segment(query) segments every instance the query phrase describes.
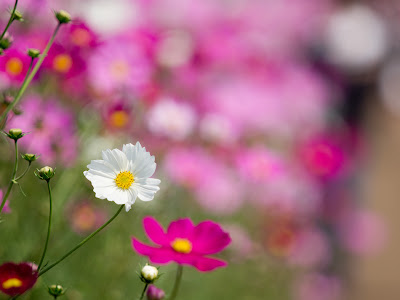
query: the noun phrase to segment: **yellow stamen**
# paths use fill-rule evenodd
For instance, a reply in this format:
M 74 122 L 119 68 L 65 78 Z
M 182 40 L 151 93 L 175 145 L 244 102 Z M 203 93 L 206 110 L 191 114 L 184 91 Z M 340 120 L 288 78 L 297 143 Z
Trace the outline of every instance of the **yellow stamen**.
M 116 111 L 111 114 L 110 121 L 112 126 L 117 128 L 121 128 L 126 126 L 129 120 L 129 116 L 128 113 L 122 110 L 120 111 Z
M 21 60 L 18 58 L 12 58 L 8 60 L 6 64 L 6 70 L 10 75 L 14 75 L 14 76 L 18 75 L 22 72 L 23 68 L 23 64 Z
M 71 69 L 72 65 L 72 58 L 67 54 L 60 54 L 56 56 L 53 61 L 53 68 L 57 71 L 61 73 L 66 73 Z
M 126 62 L 122 60 L 115 60 L 111 65 L 110 72 L 111 70 L 111 75 L 116 79 L 124 79 L 128 76 L 129 70 L 129 68 Z
M 172 248 L 177 252 L 182 253 L 190 253 L 192 249 L 192 245 L 190 241 L 186 239 L 178 238 L 176 238 L 171 244 Z
M 75 29 L 72 34 L 72 42 L 79 46 L 87 46 L 89 43 L 91 39 L 91 37 L 88 31 L 84 29 Z
M 4 289 L 17 288 L 22 286 L 23 284 L 23 283 L 20 279 L 16 278 L 11 278 L 3 282 L 2 286 Z
M 116 185 L 120 188 L 125 190 L 127 189 L 133 184 L 134 180 L 133 174 L 129 171 L 123 171 L 125 172 L 120 172 L 115 179 Z

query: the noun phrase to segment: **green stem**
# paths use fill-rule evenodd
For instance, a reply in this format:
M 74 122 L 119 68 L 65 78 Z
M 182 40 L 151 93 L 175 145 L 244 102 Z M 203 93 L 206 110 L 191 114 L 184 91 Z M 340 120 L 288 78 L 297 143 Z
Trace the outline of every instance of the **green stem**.
M 48 266 L 39 272 L 39 276 L 43 275 L 45 273 L 61 262 L 75 251 L 78 249 L 93 237 L 103 229 L 115 219 L 121 211 L 125 205 L 121 205 L 121 206 L 115 214 L 105 223 L 99 228 L 87 237 L 77 245 L 58 260 L 52 264 Z
M 44 60 L 50 48 L 53 43 L 59 29 L 62 24 L 60 22 L 55 29 L 46 47 L 43 52 L 39 57 L 38 61 L 35 65 L 33 69 L 29 74 L 25 81 L 23 83 L 21 87 L 13 101 L 7 107 L 4 111 L 0 118 L 0 123 L 1 125 L 6 118 L 8 114 L 18 103 L 27 88 L 34 77 L 38 71 Z
M 49 240 L 51 229 L 52 211 L 52 200 L 51 189 L 49 180 L 47 180 L 47 185 L 49 196 L 49 213 L 48 226 L 47 235 L 44 248 L 43 251 L 42 256 L 39 263 L 38 267 L 38 271 L 40 271 L 40 269 L 44 260 L 47 250 Z
M 142 300 L 144 296 L 146 291 L 149 284 L 147 283 L 146 283 L 141 295 L 140 299 L 138 300 Z
M 3 38 L 9 27 L 14 20 L 14 14 L 16 10 L 18 2 L 18 0 L 16 0 L 12 11 L 8 22 L 0 37 L 0 40 L 3 39 Z
M 15 177 L 15 181 L 17 181 L 24 177 L 29 170 L 31 165 L 31 163 L 30 161 L 27 167 L 23 173 L 19 176 L 16 178 Z
M 175 282 L 173 289 L 173 290 L 169 299 L 170 300 L 174 300 L 176 298 L 179 288 L 182 276 L 183 271 L 183 267 L 182 265 L 178 265 Z
M 3 198 L 2 202 L 0 206 L 0 215 L 2 211 L 2 210 L 5 205 L 7 199 L 10 193 L 12 188 L 15 181 L 15 178 L 18 166 L 18 147 L 17 140 L 15 140 L 15 160 L 14 167 L 10 182 L 7 190 Z

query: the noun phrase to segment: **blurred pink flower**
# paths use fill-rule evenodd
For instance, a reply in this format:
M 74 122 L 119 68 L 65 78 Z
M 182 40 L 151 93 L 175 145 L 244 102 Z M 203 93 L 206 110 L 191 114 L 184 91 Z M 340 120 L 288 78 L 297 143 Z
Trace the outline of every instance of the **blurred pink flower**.
M 366 210 L 359 209 L 357 210 L 347 212 L 339 221 L 339 228 L 338 228 L 340 240 L 344 248 L 354 254 L 359 255 L 373 254 L 376 253 L 383 248 L 386 238 L 386 229 L 382 220 L 374 213 Z
M 190 219 L 186 218 L 173 221 L 169 226 L 166 233 L 159 223 L 153 217 L 147 217 L 142 221 L 147 235 L 157 246 L 149 246 L 140 242 L 136 238 L 132 238 L 133 249 L 141 255 L 148 256 L 151 262 L 158 264 L 165 264 L 173 261 L 179 264 L 190 265 L 203 272 L 211 271 L 217 268 L 227 266 L 226 262 L 207 256 L 220 252 L 230 244 L 231 240 L 228 233 L 224 232 L 218 224 L 211 221 L 204 221 L 195 226 Z
M 68 78 L 73 77 L 78 75 L 86 70 L 86 62 L 78 49 L 69 50 L 59 44 L 55 43 L 52 47 L 49 52 L 47 57 L 43 64 L 43 68 L 60 75 L 64 78 Z
M 5 213 L 11 213 L 11 209 L 9 205 L 9 201 L 10 202 L 8 199 L 5 203 L 5 207 L 4 205 L 2 212 Z M 0 204 L 3 198 L 3 193 L 1 189 L 0 190 Z
M 242 261 L 246 259 L 251 258 L 255 253 L 257 247 L 246 230 L 242 226 L 235 224 L 228 224 L 223 227 L 228 231 L 232 241 L 230 248 L 233 258 L 238 261 Z
M 142 48 L 125 37 L 115 38 L 109 39 L 98 47 L 89 58 L 88 66 L 89 78 L 92 85 L 98 92 L 106 92 L 110 93 L 116 90 L 126 90 L 132 92 L 137 93 L 139 88 L 143 88 L 149 81 L 151 74 L 151 65 Z
M 7 78 L 13 82 L 20 83 L 22 82 L 26 75 L 30 64 L 30 59 L 28 55 L 19 51 L 14 48 L 12 48 L 5 51 L 5 54 L 1 57 L 0 64 L 0 72 L 5 74 Z
M 178 101 L 168 98 L 162 98 L 154 104 L 150 109 L 147 115 L 147 125 L 150 131 L 156 134 L 167 137 L 173 140 L 182 140 L 189 136 L 193 132 L 196 121 L 196 115 L 192 106 L 187 103 L 182 101 Z
M 30 132 L 19 142 L 21 146 L 30 153 L 40 155 L 40 160 L 44 163 L 52 164 L 57 163 L 67 165 L 73 164 L 77 154 L 78 141 L 75 135 L 75 127 L 73 115 L 65 109 L 60 106 L 55 99 L 49 99 L 45 101 L 34 95 L 25 98 L 21 105 L 22 115 L 14 115 L 8 124 L 8 128 L 20 128 L 25 132 Z
M 339 278 L 334 276 L 321 274 L 317 273 L 312 273 L 301 276 L 295 283 L 293 292 L 293 296 L 295 300 L 338 300 L 342 299 L 342 284 Z
M 88 201 L 80 201 L 82 202 L 75 203 L 67 210 L 68 218 L 72 228 L 76 233 L 81 234 L 85 234 L 94 230 L 103 224 L 106 220 L 107 215 L 104 211 L 96 207 Z

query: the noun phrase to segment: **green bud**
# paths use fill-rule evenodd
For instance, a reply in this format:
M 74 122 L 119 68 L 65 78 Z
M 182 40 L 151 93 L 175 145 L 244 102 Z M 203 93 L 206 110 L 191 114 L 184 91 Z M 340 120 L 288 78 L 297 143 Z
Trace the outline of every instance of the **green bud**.
M 27 52 L 30 57 L 32 58 L 36 58 L 40 55 L 40 51 L 37 49 L 32 48 L 28 49 L 28 52 Z
M 50 167 L 48 166 L 46 166 L 40 169 L 37 169 L 35 172 L 35 174 L 39 179 L 48 181 L 55 175 L 55 171 Z
M 7 32 L 4 36 L 0 41 L 0 48 L 4 49 L 4 50 L 9 48 L 13 42 L 13 39 L 11 35 Z
M 13 20 L 16 20 L 22 22 L 24 21 L 23 17 L 21 12 L 17 10 L 16 9 L 13 16 Z
M 27 154 L 22 154 L 21 157 L 27 161 L 31 163 L 32 162 L 36 160 L 37 160 L 38 156 L 34 154 L 25 153 Z
M 56 297 L 61 296 L 65 294 L 65 289 L 60 285 L 52 285 L 48 287 L 48 291 L 50 295 L 56 298 Z
M 25 135 L 22 131 L 22 130 L 18 128 L 13 128 L 15 129 L 10 129 L 8 134 L 6 134 L 9 138 L 14 139 L 16 141 L 21 138 Z
M 71 17 L 69 13 L 63 10 L 62 10 L 55 12 L 55 15 L 60 24 L 65 24 L 70 22 L 71 21 Z

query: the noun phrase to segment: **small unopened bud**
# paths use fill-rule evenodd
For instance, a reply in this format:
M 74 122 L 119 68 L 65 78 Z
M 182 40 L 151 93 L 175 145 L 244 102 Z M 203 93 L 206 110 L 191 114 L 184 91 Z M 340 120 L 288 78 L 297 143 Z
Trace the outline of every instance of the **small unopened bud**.
M 36 160 L 37 160 L 38 156 L 34 154 L 31 154 L 27 153 L 22 155 L 21 154 L 22 158 L 31 163 L 32 162 Z
M 65 24 L 70 22 L 71 21 L 71 17 L 69 13 L 63 10 L 62 10 L 55 12 L 55 15 L 60 24 Z
M 153 285 L 150 285 L 148 288 L 146 293 L 147 297 L 148 300 L 160 300 L 164 298 L 165 296 L 165 292 L 161 289 L 160 289 Z
M 35 172 L 35 174 L 39 179 L 48 181 L 55 175 L 55 171 L 50 167 L 48 166 L 46 166 L 40 169 L 37 169 Z
M 142 269 L 141 272 L 141 279 L 146 283 L 151 283 L 155 281 L 157 279 L 158 275 L 158 270 L 156 267 L 149 265 L 146 264 Z
M 30 57 L 32 58 L 36 58 L 40 55 L 40 51 L 38 49 L 34 49 L 32 48 L 27 50 L 29 51 L 27 52 Z
M 13 42 L 13 37 L 7 32 L 4 36 L 0 41 L 0 48 L 4 49 L 4 50 L 9 48 Z
M 22 22 L 24 21 L 23 16 L 21 12 L 17 10 L 16 9 L 13 16 L 13 20 L 16 20 Z
M 25 135 L 22 131 L 22 130 L 18 128 L 14 128 L 9 130 L 8 134 L 6 134 L 9 138 L 14 139 L 16 141 L 21 138 Z
M 52 285 L 48 287 L 48 291 L 50 295 L 56 298 L 65 294 L 65 289 L 60 285 Z

